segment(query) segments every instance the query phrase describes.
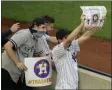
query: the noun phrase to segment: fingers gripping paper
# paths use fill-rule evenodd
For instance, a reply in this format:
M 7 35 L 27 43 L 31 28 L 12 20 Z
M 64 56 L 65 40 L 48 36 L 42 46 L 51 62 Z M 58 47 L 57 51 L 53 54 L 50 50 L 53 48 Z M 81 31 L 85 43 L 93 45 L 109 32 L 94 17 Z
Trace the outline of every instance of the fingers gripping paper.
M 87 30 L 89 27 L 96 28 L 101 28 L 103 26 L 105 17 L 106 17 L 107 11 L 105 7 L 103 6 L 80 6 L 81 10 L 82 8 L 83 13 L 85 16 L 84 26 Z
M 52 81 L 51 80 L 52 74 L 52 70 L 51 63 L 48 56 L 44 56 L 46 57 L 42 57 L 30 58 L 25 58 L 25 64 L 28 69 L 25 73 L 26 84 L 27 86 L 36 87 L 44 86 L 51 85 Z

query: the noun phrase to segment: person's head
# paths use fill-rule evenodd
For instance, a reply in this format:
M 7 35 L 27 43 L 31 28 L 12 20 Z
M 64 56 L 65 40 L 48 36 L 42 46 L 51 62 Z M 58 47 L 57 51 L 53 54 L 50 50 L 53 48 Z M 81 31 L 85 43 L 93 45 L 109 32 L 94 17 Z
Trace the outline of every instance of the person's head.
M 54 26 L 55 19 L 54 18 L 47 15 L 43 15 L 45 16 L 42 16 L 42 18 L 45 18 L 48 23 L 46 29 L 46 31 L 52 31 Z
M 58 43 L 60 43 L 64 41 L 70 33 L 67 29 L 61 28 L 63 29 L 59 29 L 56 34 L 56 37 L 58 41 Z
M 35 30 L 42 31 L 46 32 L 46 27 L 48 23 L 46 19 L 42 17 L 40 17 L 35 19 L 34 19 L 32 23 L 32 25 L 33 26 L 29 27 Z

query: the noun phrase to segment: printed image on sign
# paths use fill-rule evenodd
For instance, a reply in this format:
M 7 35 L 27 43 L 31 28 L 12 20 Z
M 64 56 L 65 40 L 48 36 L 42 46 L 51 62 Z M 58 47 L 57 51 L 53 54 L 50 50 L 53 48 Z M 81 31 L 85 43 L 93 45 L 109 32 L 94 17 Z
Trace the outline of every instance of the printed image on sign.
M 92 18 L 93 23 L 99 22 L 98 21 L 99 18 L 97 14 L 94 14 Z
M 44 78 L 48 76 L 50 70 L 49 66 L 49 62 L 45 59 L 43 59 L 37 62 L 36 63 L 34 67 L 34 71 L 37 76 L 41 78 Z

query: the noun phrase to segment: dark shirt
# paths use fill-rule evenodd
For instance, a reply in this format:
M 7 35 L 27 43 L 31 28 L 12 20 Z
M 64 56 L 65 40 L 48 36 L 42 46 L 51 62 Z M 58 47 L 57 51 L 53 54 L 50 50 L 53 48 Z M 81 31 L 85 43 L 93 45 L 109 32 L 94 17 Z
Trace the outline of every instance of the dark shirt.
M 10 30 L 7 30 L 3 32 L 1 32 L 1 45 L 2 47 L 7 43 L 8 39 L 8 38 L 12 33 L 13 32 L 9 29 Z

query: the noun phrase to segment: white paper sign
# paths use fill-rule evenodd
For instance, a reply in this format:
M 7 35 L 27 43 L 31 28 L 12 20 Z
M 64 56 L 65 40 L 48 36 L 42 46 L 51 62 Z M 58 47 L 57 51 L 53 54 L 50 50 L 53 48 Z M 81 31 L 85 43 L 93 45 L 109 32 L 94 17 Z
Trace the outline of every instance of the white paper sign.
M 80 6 L 80 7 L 82 10 L 84 15 L 86 15 L 84 24 L 84 28 L 87 29 L 90 27 L 94 28 L 98 27 L 99 28 L 103 26 L 104 22 L 104 18 L 106 17 L 107 11 L 105 7 L 103 6 Z
M 42 57 L 30 58 L 25 58 L 25 62 L 24 62 L 26 66 L 28 69 L 25 73 L 26 85 L 32 87 L 37 87 L 51 85 L 52 81 L 51 79 L 52 77 L 52 70 L 51 63 L 48 56 L 44 56 L 46 57 Z

